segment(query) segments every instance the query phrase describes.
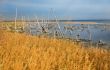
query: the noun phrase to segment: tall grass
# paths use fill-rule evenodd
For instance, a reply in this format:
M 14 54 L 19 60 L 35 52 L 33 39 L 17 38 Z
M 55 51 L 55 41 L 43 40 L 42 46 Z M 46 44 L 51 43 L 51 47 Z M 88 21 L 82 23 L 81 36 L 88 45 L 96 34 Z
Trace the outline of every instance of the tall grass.
M 104 49 L 100 48 L 95 48 L 89 47 L 91 48 L 86 48 L 80 45 L 81 44 L 77 45 L 73 42 L 60 39 L 52 39 L 43 37 L 39 37 L 31 36 L 24 34 L 13 33 L 5 31 L 0 30 L 0 70 L 110 70 L 110 52 Z

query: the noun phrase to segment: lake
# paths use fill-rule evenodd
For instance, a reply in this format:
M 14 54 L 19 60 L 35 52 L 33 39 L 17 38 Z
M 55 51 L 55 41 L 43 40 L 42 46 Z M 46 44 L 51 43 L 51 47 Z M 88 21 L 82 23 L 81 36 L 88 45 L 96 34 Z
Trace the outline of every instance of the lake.
M 77 39 L 88 40 L 92 40 L 93 42 L 97 42 L 101 40 L 102 41 L 106 43 L 110 43 L 110 22 L 108 21 L 91 21 L 93 22 L 83 21 L 84 22 L 79 21 L 75 22 L 77 21 L 73 22 L 75 21 L 69 21 L 71 22 L 66 23 L 68 22 L 57 22 L 53 23 L 47 22 L 38 22 L 40 23 L 36 22 L 28 22 L 25 28 L 26 33 L 28 33 L 34 35 L 40 35 L 44 34 L 52 37 L 52 36 L 54 37 L 55 36 L 60 38 L 61 37 L 73 39 Z

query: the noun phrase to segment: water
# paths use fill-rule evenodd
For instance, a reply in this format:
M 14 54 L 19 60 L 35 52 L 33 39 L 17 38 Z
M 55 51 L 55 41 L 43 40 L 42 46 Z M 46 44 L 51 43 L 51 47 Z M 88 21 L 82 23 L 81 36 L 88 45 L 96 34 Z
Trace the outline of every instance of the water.
M 63 22 L 59 22 L 58 24 L 56 23 L 49 24 L 47 23 L 41 23 L 37 24 L 37 22 L 30 22 L 28 23 L 32 25 L 27 25 L 26 30 L 26 32 L 32 34 L 32 35 L 36 35 L 45 34 L 43 33 L 42 32 L 42 27 L 45 27 L 43 28 L 48 29 L 47 35 L 52 36 L 54 36 L 55 33 L 57 33 L 61 36 L 65 36 L 64 37 L 76 39 L 77 38 L 77 34 L 78 35 L 80 39 L 84 40 L 88 40 L 90 39 L 94 42 L 98 42 L 100 40 L 104 41 L 102 42 L 110 43 L 110 22 L 106 21 L 105 22 L 103 21 L 99 21 L 95 22 L 97 24 L 66 24 Z M 78 22 L 76 23 L 80 23 L 82 22 Z M 47 28 L 50 27 L 50 29 Z

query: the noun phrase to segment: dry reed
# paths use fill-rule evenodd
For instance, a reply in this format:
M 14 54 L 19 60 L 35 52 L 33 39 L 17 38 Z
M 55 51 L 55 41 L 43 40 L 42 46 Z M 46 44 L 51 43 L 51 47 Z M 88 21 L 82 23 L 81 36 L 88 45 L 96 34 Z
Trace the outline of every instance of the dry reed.
M 0 70 L 110 70 L 110 52 L 104 49 L 100 48 L 94 48 L 90 47 L 90 48 L 81 47 L 81 45 L 77 45 L 70 41 L 59 39 L 52 39 L 43 37 L 39 37 L 31 36 L 25 34 L 13 33 L 5 31 L 0 30 Z

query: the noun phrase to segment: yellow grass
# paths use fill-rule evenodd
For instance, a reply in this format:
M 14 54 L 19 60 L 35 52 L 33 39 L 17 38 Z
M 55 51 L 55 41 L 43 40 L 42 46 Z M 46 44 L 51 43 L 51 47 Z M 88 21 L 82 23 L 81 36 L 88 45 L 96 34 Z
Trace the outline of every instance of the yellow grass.
M 15 22 L 13 21 L 9 21 L 5 22 L 0 22 L 0 27 L 4 27 L 2 26 L 6 27 L 9 26 L 10 27 L 14 27 L 15 26 Z M 22 27 L 23 25 L 24 24 L 21 24 L 25 22 L 17 21 L 16 24 L 17 27 Z
M 96 22 L 63 22 L 66 24 L 96 24 Z
M 75 45 L 74 42 L 63 40 L 52 39 L 48 38 L 31 36 L 24 34 L 13 33 L 5 31 L 0 30 L 0 70 L 110 70 L 110 52 L 104 49 L 98 48 L 85 48 L 80 46 L 82 45 Z

